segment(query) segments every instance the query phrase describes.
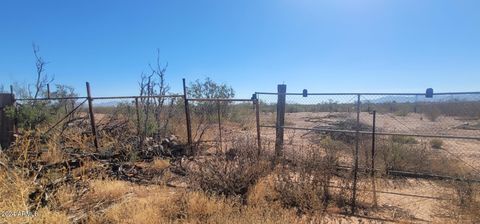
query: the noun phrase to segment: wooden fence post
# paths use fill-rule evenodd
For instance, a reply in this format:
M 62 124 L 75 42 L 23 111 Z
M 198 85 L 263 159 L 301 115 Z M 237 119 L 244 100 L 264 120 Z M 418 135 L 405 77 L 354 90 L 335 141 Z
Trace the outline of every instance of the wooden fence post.
M 98 143 L 96 127 L 95 123 L 95 119 L 94 115 L 92 102 L 93 100 L 91 96 L 91 94 L 89 82 L 86 82 L 87 94 L 88 103 L 89 109 L 89 113 L 91 126 L 91 130 L 94 137 L 94 144 L 96 149 L 100 148 L 99 147 L 99 143 Z
M 14 128 L 14 123 L 13 119 L 9 118 L 6 114 L 4 109 L 8 106 L 13 106 L 14 104 L 14 95 L 10 93 L 1 93 L 0 96 L 0 144 L 2 149 L 8 148 L 10 144 L 13 140 Z
M 286 100 L 286 92 L 287 86 L 284 84 L 280 85 L 278 85 L 277 104 L 276 128 L 276 134 L 275 153 L 276 159 L 279 159 L 282 155 L 283 157 L 284 137 L 284 128 Z

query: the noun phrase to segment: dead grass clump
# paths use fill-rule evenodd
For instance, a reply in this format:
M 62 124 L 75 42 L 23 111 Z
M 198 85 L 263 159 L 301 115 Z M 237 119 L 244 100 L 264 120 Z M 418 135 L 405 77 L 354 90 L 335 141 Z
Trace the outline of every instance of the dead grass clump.
M 192 191 L 192 192 L 172 190 L 161 186 L 135 186 L 130 197 L 126 197 L 121 201 L 111 206 L 102 213 L 94 214 L 87 219 L 89 223 L 133 223 L 137 224 L 164 223 L 237 223 L 241 224 L 260 223 L 298 223 L 301 219 L 297 216 L 293 210 L 288 210 L 278 206 L 243 205 L 239 197 L 228 197 L 208 194 L 201 191 Z
M 32 182 L 25 178 L 23 174 L 17 170 L 13 170 L 11 169 L 7 170 L 2 166 L 0 169 L 0 211 L 2 212 L 2 216 L 0 216 L 0 223 L 68 223 L 68 217 L 66 213 L 59 211 L 53 211 L 48 208 L 42 208 L 36 211 L 32 211 L 28 201 L 30 192 L 33 190 L 33 186 Z M 13 213 L 17 215 L 10 216 Z
M 317 148 L 311 147 L 296 155 L 291 164 L 283 164 L 276 179 L 275 188 L 279 195 L 279 199 L 284 206 L 297 209 L 298 212 L 303 214 L 310 213 L 327 209 L 334 196 L 330 190 L 330 186 L 338 165 L 338 159 L 337 152 L 340 150 L 333 140 L 327 138 L 321 141 L 321 149 Z M 338 197 L 342 197 L 340 194 Z
M 258 154 L 258 150 L 254 143 L 246 139 L 236 139 L 233 143 L 233 147 L 225 153 L 217 153 L 217 155 L 200 158 L 195 161 L 195 165 L 188 168 L 188 175 L 193 186 L 206 192 L 218 195 L 233 196 L 245 196 L 251 186 L 253 186 L 261 177 L 266 175 L 269 169 L 269 162 Z
M 376 164 L 384 165 L 385 173 L 391 170 L 402 171 L 415 171 L 419 172 L 429 168 L 429 163 L 431 156 L 425 145 L 413 143 L 417 141 L 410 140 L 410 138 L 405 138 L 394 137 L 385 139 L 378 144 L 377 151 L 377 157 L 382 161 Z
M 436 214 L 442 217 L 450 220 L 450 222 L 457 223 L 480 223 L 480 187 L 476 184 L 468 182 L 463 182 L 455 181 L 450 184 L 450 188 L 452 189 L 452 193 L 446 196 L 451 200 L 441 202 L 439 205 L 439 209 L 441 214 Z

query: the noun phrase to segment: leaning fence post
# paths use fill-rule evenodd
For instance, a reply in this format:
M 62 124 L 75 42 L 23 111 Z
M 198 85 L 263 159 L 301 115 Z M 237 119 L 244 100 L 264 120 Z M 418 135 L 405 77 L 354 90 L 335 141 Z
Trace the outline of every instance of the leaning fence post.
M 97 136 L 95 121 L 92 102 L 93 100 L 91 96 L 91 94 L 89 82 L 86 82 L 87 93 L 87 97 L 89 109 L 89 113 L 91 126 L 91 130 L 94 137 L 94 144 L 96 149 L 98 149 L 99 146 Z
M 354 157 L 354 164 L 353 175 L 354 175 L 353 179 L 352 198 L 352 203 L 351 201 L 352 207 L 352 214 L 355 214 L 356 210 L 356 198 L 358 169 L 358 157 L 359 149 L 360 129 L 360 112 L 361 96 L 359 93 L 357 96 L 356 110 L 357 114 L 356 127 L 355 148 Z
M 258 155 L 262 154 L 261 153 L 262 148 L 261 139 L 260 121 L 260 113 L 259 100 L 257 94 L 255 94 L 254 104 L 255 104 L 256 122 L 257 139 Z
M 183 88 L 184 94 L 183 99 L 184 97 L 184 103 L 186 119 L 187 133 L 188 144 L 190 147 L 193 143 L 192 139 L 191 126 L 191 122 L 189 106 L 187 91 L 186 82 L 185 78 L 183 78 Z
M 284 84 L 280 85 L 278 85 L 277 100 L 277 107 L 276 128 L 276 136 L 275 153 L 276 159 L 278 159 L 283 155 L 284 137 L 284 122 L 285 118 L 286 96 L 286 92 L 287 86 Z

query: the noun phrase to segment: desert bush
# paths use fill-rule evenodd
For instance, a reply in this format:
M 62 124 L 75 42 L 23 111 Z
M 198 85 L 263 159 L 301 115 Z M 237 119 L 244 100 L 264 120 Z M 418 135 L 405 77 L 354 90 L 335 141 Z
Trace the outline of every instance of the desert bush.
M 240 195 L 245 196 L 251 186 L 253 186 L 258 180 L 268 172 L 269 162 L 259 155 L 255 143 L 246 138 L 239 138 L 233 141 L 232 147 L 226 153 L 218 152 L 217 155 L 200 158 L 194 162 L 196 164 L 188 169 L 189 177 L 194 186 L 206 192 L 219 195 L 232 196 Z
M 444 143 L 443 140 L 439 139 L 432 139 L 430 142 L 431 147 L 435 149 L 440 149 L 442 148 Z
M 329 138 L 321 140 L 321 149 L 317 148 L 311 147 L 294 156 L 291 163 L 286 163 L 282 164 L 275 183 L 275 189 L 278 193 L 280 202 L 286 207 L 296 208 L 299 213 L 309 213 L 326 209 L 333 197 L 329 187 L 336 171 L 338 160 L 337 152 L 339 151 L 338 145 Z
M 430 154 L 427 149 L 423 144 L 413 144 L 417 141 L 412 138 L 403 137 L 399 136 L 392 136 L 392 137 L 385 139 L 378 144 L 377 151 L 377 158 L 383 160 L 380 162 L 384 165 L 385 171 L 391 170 L 412 171 L 418 171 L 423 170 L 430 165 L 429 164 Z

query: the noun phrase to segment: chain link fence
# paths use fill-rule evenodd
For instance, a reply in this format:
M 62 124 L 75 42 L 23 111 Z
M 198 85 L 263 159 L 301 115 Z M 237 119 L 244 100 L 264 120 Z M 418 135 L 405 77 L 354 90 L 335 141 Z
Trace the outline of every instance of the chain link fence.
M 442 193 L 452 191 L 445 188 L 447 184 L 480 182 L 480 168 L 478 161 L 480 157 L 480 93 L 440 93 L 429 96 L 422 94 L 389 93 L 385 94 L 358 93 L 305 93 L 257 93 L 260 104 L 262 135 L 262 142 L 278 142 L 278 138 L 283 138 L 282 150 L 286 162 L 312 149 L 320 151 L 320 156 L 329 155 L 332 147 L 325 146 L 325 141 L 334 142 L 336 153 L 333 154 L 337 172 L 346 172 L 342 180 L 334 181 L 330 187 L 334 189 L 348 189 L 352 198 L 351 205 L 354 212 L 356 205 L 395 204 L 405 198 L 419 198 L 423 200 L 444 200 Z M 278 144 L 265 144 L 264 149 L 277 150 Z M 285 120 L 278 120 L 277 111 L 285 111 Z M 283 105 L 280 95 L 285 95 L 286 99 Z M 277 134 L 280 129 L 284 132 L 283 136 Z

